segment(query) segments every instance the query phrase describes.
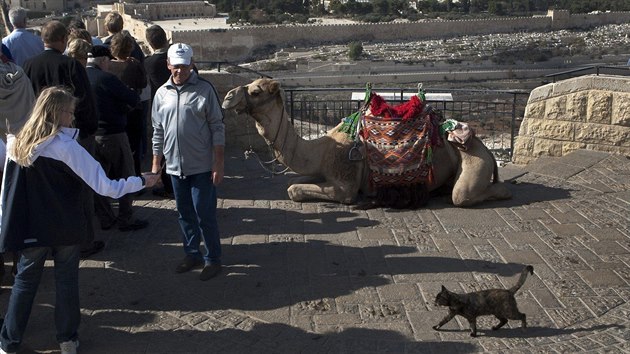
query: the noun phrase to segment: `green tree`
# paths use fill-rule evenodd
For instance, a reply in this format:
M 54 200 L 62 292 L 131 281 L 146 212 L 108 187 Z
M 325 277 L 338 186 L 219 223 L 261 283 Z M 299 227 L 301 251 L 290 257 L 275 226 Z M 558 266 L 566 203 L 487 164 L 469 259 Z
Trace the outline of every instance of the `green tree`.
M 425 12 L 443 12 L 446 10 L 446 6 L 442 3 L 437 0 L 422 0 L 424 1 L 419 1 L 417 5 L 419 10 Z
M 463 13 L 468 14 L 470 11 L 471 0 L 460 0 L 459 2 L 459 6 L 460 6 Z
M 375 12 L 382 15 L 389 14 L 390 10 L 390 2 L 387 0 L 373 0 L 372 4 L 374 12 Z
M 470 12 L 473 13 L 477 13 L 487 11 L 488 0 L 471 0 L 470 7 Z
M 311 9 L 310 11 L 312 15 L 316 16 L 320 16 L 326 14 L 326 11 L 323 0 L 315 0 L 311 1 Z
M 371 13 L 373 11 L 373 7 L 372 3 L 360 3 L 355 0 L 348 0 L 346 4 L 345 3 L 347 14 L 359 15 L 363 15 Z
M 390 0 L 390 13 L 397 15 L 405 15 L 409 14 L 411 9 L 409 5 L 409 2 L 404 0 Z
M 488 3 L 488 12 L 492 14 L 499 15 L 505 15 L 505 11 L 504 7 L 503 2 L 495 0 L 489 0 Z
M 341 15 L 346 14 L 346 8 L 345 4 L 342 4 L 340 0 L 331 0 L 329 4 L 329 11 L 337 15 Z
M 361 56 L 363 52 L 363 47 L 361 43 L 359 42 L 350 42 L 348 46 L 348 56 L 350 60 L 358 60 Z

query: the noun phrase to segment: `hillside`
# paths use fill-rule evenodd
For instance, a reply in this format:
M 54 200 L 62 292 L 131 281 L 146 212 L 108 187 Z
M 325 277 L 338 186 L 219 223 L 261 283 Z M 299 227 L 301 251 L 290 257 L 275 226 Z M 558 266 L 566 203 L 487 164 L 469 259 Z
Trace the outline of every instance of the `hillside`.
M 590 30 L 562 30 L 545 33 L 539 32 L 527 32 L 466 36 L 436 40 L 379 43 L 373 42 L 362 43 L 363 52 L 357 61 L 348 60 L 348 45 L 334 45 L 303 48 L 285 48 L 273 54 L 271 58 L 246 64 L 250 68 L 279 78 L 303 75 L 310 76 L 321 74 L 329 75 L 390 73 L 394 72 L 407 73 L 413 72 L 491 70 L 557 69 L 561 71 L 580 66 L 596 64 L 613 65 L 624 65 L 630 57 L 630 24 L 600 26 Z M 534 79 L 530 86 L 540 85 L 540 79 Z

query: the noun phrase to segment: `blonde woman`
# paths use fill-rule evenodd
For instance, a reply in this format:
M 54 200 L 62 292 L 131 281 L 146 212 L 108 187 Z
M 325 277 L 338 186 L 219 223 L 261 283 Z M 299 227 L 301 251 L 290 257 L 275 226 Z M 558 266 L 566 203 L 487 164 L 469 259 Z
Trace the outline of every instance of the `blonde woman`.
M 78 61 L 82 64 L 84 68 L 87 66 L 88 53 L 92 50 L 92 44 L 83 39 L 79 38 L 75 38 L 68 42 L 67 52 L 67 56 L 71 57 Z
M 91 188 L 97 193 L 115 198 L 154 185 L 158 177 L 154 174 L 117 180 L 108 179 L 99 164 L 77 143 L 78 130 L 72 127 L 76 98 L 62 87 L 58 86 L 44 89 L 37 100 L 30 116 L 23 128 L 16 136 L 9 136 L 7 147 L 8 160 L 2 189 L 1 206 L 0 252 L 11 251 L 20 251 L 18 270 L 9 300 L 8 307 L 0 333 L 0 352 L 16 352 L 20 346 L 48 253 L 54 260 L 54 270 L 56 286 L 55 320 L 57 337 L 63 354 L 76 353 L 80 315 L 78 277 L 80 246 L 88 231 L 89 223 L 83 217 L 84 195 Z

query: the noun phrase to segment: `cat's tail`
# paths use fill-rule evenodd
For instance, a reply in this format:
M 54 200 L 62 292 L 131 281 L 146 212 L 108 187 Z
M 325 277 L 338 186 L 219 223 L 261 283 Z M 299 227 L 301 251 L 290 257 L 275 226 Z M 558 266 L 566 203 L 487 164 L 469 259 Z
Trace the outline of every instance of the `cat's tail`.
M 523 271 L 522 271 L 518 281 L 513 287 L 509 289 L 510 294 L 515 294 L 521 287 L 525 282 L 528 274 L 529 273 L 533 275 L 533 266 L 529 265 L 528 266 L 527 265 Z

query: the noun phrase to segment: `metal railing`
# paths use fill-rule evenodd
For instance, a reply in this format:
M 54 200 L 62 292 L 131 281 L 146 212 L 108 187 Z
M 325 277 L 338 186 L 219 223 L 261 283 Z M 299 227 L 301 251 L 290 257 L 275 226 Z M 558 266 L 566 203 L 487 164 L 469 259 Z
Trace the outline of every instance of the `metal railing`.
M 574 77 L 586 75 L 591 74 L 595 74 L 599 76 L 601 74 L 609 74 L 626 76 L 630 75 L 630 68 L 626 65 L 611 66 L 601 65 L 592 65 L 574 69 L 551 74 L 545 75 L 545 77 L 551 78 L 554 83 L 558 80 L 562 80 Z
M 427 100 L 428 104 L 441 111 L 444 119 L 453 119 L 468 123 L 499 160 L 510 160 L 514 147 L 514 141 L 524 114 L 529 92 L 520 90 L 501 91 L 497 90 L 463 90 L 434 88 L 425 92 L 430 93 L 452 93 L 453 101 L 435 101 Z M 285 90 L 287 109 L 299 134 L 308 140 L 325 135 L 328 130 L 334 127 L 345 117 L 360 109 L 363 100 L 351 100 L 351 92 L 364 91 L 364 88 L 294 88 Z M 417 89 L 405 88 L 373 88 L 373 92 L 394 92 L 399 93 L 399 97 L 404 97 L 410 93 L 417 93 Z M 397 104 L 402 100 L 389 100 L 390 104 Z

